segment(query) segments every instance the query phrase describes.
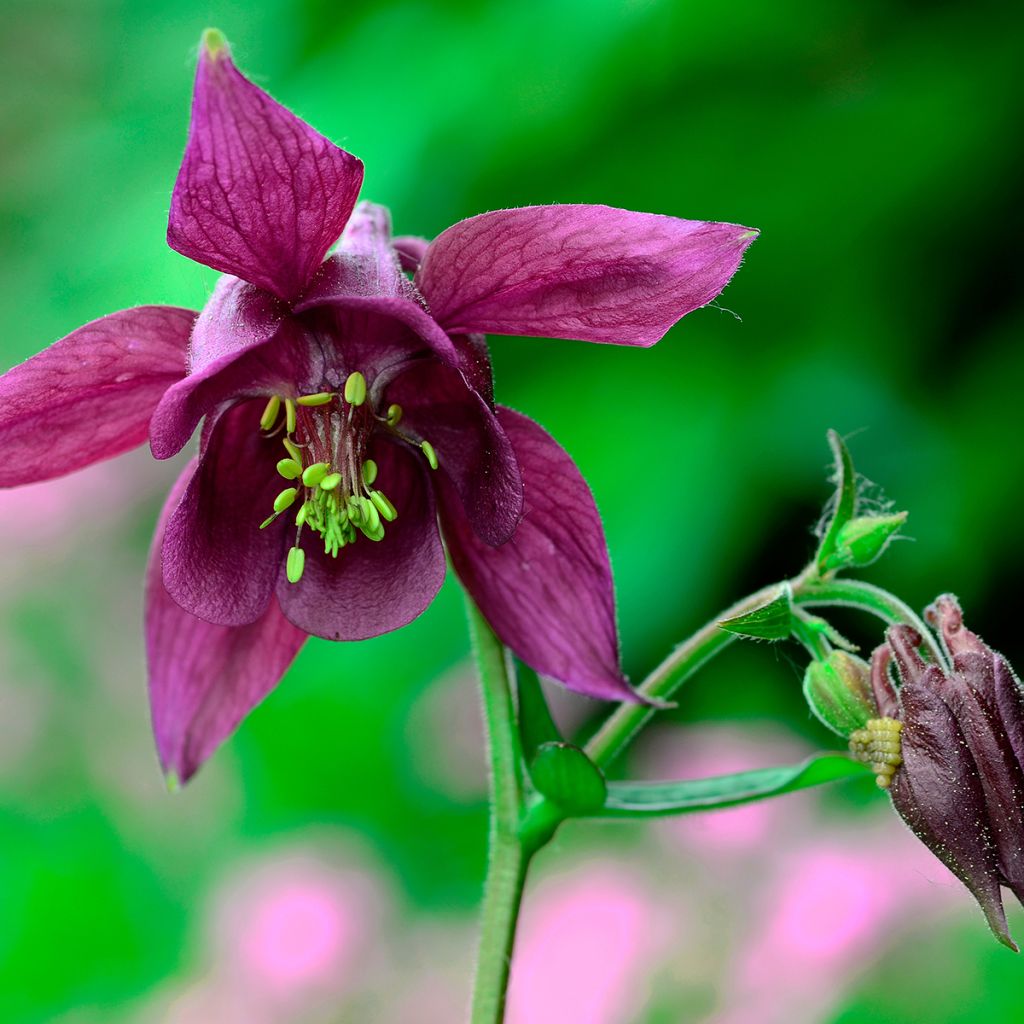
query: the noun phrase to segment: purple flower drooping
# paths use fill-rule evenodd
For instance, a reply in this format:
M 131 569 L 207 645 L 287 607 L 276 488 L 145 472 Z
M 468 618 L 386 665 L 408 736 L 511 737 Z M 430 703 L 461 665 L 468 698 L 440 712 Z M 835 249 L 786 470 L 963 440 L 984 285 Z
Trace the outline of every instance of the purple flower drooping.
M 923 637 L 909 625 L 889 628 L 886 644 L 875 652 L 872 681 L 884 722 L 899 722 L 899 751 L 890 789 L 894 806 L 913 831 L 967 887 L 978 901 L 996 937 L 1016 951 L 1008 930 L 1000 888 L 1005 885 L 1024 903 L 1024 690 L 1006 659 L 965 628 L 959 604 L 952 595 L 943 595 L 928 609 L 928 618 L 941 637 L 948 665 L 926 662 L 919 653 Z M 894 660 L 901 686 L 894 690 L 888 674 L 889 663 Z
M 428 606 L 445 578 L 445 546 L 458 575 L 503 642 L 533 667 L 581 693 L 606 699 L 637 700 L 621 670 L 611 573 L 601 522 L 589 489 L 570 458 L 541 428 L 520 414 L 496 405 L 485 333 L 540 335 L 628 345 L 652 345 L 683 315 L 712 300 L 729 281 L 756 232 L 731 224 L 688 221 L 598 206 L 539 206 L 488 213 L 456 224 L 432 241 L 393 237 L 386 209 L 358 200 L 363 165 L 277 103 L 238 72 L 221 34 L 209 31 L 201 44 L 187 147 L 172 197 L 167 240 L 178 252 L 224 273 L 201 313 L 158 305 L 115 313 L 80 329 L 0 378 L 0 439 L 9 455 L 0 485 L 10 486 L 60 475 L 148 441 L 157 459 L 170 458 L 200 432 L 199 450 L 172 490 L 159 521 L 146 577 L 146 631 L 152 713 L 158 751 L 164 770 L 184 782 L 280 679 L 308 634 L 341 641 L 372 637 L 407 624 Z M 52 441 L 42 461 L 40 437 Z

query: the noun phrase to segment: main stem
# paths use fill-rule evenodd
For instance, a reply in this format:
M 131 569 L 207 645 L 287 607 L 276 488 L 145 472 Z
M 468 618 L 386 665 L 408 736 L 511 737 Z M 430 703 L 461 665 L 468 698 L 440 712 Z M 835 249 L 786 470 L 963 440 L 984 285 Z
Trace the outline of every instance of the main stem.
M 482 706 L 487 741 L 491 793 L 488 856 L 471 1012 L 471 1024 L 502 1024 L 511 958 L 522 894 L 530 858 L 535 850 L 528 847 L 520 835 L 524 804 L 522 762 L 510 683 L 507 653 L 473 602 L 467 598 L 468 617 L 481 690 Z

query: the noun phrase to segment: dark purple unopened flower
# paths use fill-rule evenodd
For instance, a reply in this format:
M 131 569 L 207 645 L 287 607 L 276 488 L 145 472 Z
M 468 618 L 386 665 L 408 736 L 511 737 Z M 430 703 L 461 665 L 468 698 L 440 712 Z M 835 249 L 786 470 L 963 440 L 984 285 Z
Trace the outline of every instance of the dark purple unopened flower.
M 1024 692 L 1008 661 L 964 627 L 960 608 L 954 596 L 944 595 L 928 611 L 928 619 L 941 636 L 948 665 L 925 662 L 919 651 L 923 639 L 911 626 L 893 626 L 873 659 L 873 687 L 883 718 L 871 723 L 861 736 L 851 738 L 867 760 L 874 760 L 876 769 L 892 772 L 890 792 L 896 809 L 919 838 L 960 878 L 979 902 L 996 937 L 1016 951 L 1008 930 L 1000 887 L 1005 886 L 1024 902 Z M 893 656 L 901 684 L 895 691 L 887 670 Z
M 584 694 L 607 699 L 636 699 L 620 668 L 611 573 L 600 519 L 588 488 L 569 456 L 532 420 L 495 404 L 485 333 L 555 336 L 628 345 L 651 346 L 682 316 L 713 299 L 729 281 L 756 232 L 730 224 L 695 222 L 598 206 L 547 206 L 492 212 L 458 223 L 432 241 L 392 238 L 387 210 L 358 200 L 362 163 L 311 129 L 237 72 L 222 36 L 210 31 L 201 46 L 188 144 L 171 202 L 167 242 L 182 254 L 224 273 L 202 313 L 169 307 L 143 307 L 114 314 L 80 329 L 0 378 L 0 439 L 6 454 L 0 484 L 9 486 L 52 477 L 125 451 L 147 438 L 157 459 L 178 453 L 202 424 L 199 452 L 172 490 L 158 527 L 148 571 L 146 621 L 152 712 L 159 755 L 166 772 L 185 781 L 280 678 L 308 634 L 344 641 L 371 637 L 407 624 L 430 604 L 445 576 L 445 544 L 461 580 L 503 641 L 535 669 Z

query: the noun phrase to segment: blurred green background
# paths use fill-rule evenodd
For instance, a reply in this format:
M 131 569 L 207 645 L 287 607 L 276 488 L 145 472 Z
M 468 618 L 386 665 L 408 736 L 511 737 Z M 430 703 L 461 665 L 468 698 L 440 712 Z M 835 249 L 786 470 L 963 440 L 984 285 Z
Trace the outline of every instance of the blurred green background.
M 1009 3 L 671 2 L 665 0 L 516 2 L 125 2 L 4 0 L 0 61 L 0 361 L 5 369 L 86 321 L 122 307 L 157 301 L 200 308 L 215 277 L 164 245 L 169 195 L 185 140 L 195 47 L 206 24 L 223 29 L 241 67 L 297 113 L 366 162 L 364 196 L 390 206 L 397 232 L 429 235 L 484 209 L 545 202 L 589 202 L 760 227 L 762 235 L 718 305 L 693 314 L 649 352 L 527 338 L 493 340 L 499 399 L 539 419 L 579 461 L 603 512 L 616 575 L 624 658 L 638 679 L 682 636 L 739 595 L 801 567 L 825 496 L 828 426 L 850 436 L 857 466 L 910 513 L 909 534 L 869 576 L 920 606 L 945 589 L 959 593 L 972 627 L 1024 665 L 1016 588 L 1024 563 L 1019 389 L 1024 381 L 1019 267 L 1023 13 Z M 183 794 L 165 794 L 149 739 L 141 642 L 141 579 L 149 533 L 173 471 L 140 453 L 58 483 L 0 495 L 0 1022 L 456 1021 L 464 1003 L 484 853 L 483 767 L 460 595 L 451 583 L 424 617 L 400 633 L 356 646 L 310 642 L 285 680 Z M 562 875 L 613 862 L 656 903 L 679 905 L 627 1001 L 557 1020 L 665 1024 L 681 1020 L 775 1021 L 767 1005 L 784 1006 L 788 1022 L 933 1022 L 1015 1018 L 1024 966 L 991 941 L 967 894 L 944 881 L 891 908 L 828 971 L 818 1002 L 778 991 L 760 1010 L 741 1009 L 738 980 L 762 955 L 752 943 L 804 851 L 839 840 L 851 858 L 871 838 L 870 890 L 886 885 L 908 837 L 869 786 L 785 800 L 801 817 L 737 853 L 731 876 L 699 842 L 683 850 L 655 829 L 573 827 L 539 862 L 539 901 Z M 738 647 L 692 684 L 679 711 L 633 759 L 635 769 L 658 771 L 708 722 L 742 752 L 771 720 L 775 746 L 832 745 L 800 703 L 797 651 Z M 248 933 L 306 942 L 320 920 L 328 937 L 282 979 L 243 943 Z M 314 908 L 275 925 L 273 892 L 306 879 Z M 583 722 L 596 706 L 572 698 L 558 703 L 567 721 Z M 614 952 L 596 950 L 590 971 L 605 972 Z M 826 932 L 847 912 L 824 908 Z

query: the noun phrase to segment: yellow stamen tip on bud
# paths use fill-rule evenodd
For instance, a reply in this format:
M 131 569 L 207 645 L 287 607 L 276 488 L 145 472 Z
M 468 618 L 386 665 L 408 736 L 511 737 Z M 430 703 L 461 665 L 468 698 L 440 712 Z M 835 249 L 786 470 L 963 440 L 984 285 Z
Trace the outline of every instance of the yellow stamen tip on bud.
M 302 481 L 305 486 L 310 487 L 315 487 L 326 477 L 329 471 L 330 467 L 328 463 L 315 463 L 305 468 L 302 474 Z
M 354 406 L 360 406 L 366 401 L 367 387 L 366 380 L 363 374 L 356 370 L 347 377 L 344 388 L 344 395 L 345 401 Z
M 298 397 L 296 401 L 299 406 L 313 407 L 325 405 L 329 403 L 334 397 L 334 393 L 324 392 L 312 394 Z
M 881 788 L 889 788 L 897 768 L 902 764 L 901 741 L 902 723 L 895 719 L 884 717 L 867 721 L 863 729 L 857 730 L 850 735 L 849 744 L 851 752 L 856 759 L 870 766 L 876 775 L 876 783 Z
M 395 427 L 401 420 L 403 413 L 402 407 L 397 404 L 392 404 L 388 407 L 387 414 L 387 424 L 392 427 Z
M 291 548 L 288 553 L 286 563 L 286 573 L 288 581 L 293 584 L 298 583 L 302 577 L 304 570 L 305 554 L 303 549 L 296 546 Z
M 297 488 L 288 488 L 283 491 L 275 498 L 274 505 L 274 509 L 276 513 L 280 513 L 286 510 L 295 502 L 297 495 Z
M 420 446 L 432 470 L 438 469 L 438 459 L 434 448 L 429 442 L 424 440 Z
M 286 399 L 284 403 L 285 407 L 286 423 L 286 430 L 289 435 L 295 433 L 297 422 L 297 412 L 295 404 L 291 399 Z
M 378 472 L 378 468 L 376 463 L 373 459 L 368 459 L 363 463 L 361 471 L 362 480 L 367 487 L 371 486 L 376 479 Z
M 269 399 L 260 419 L 260 426 L 262 430 L 267 431 L 272 430 L 277 421 L 281 405 L 281 400 L 279 396 L 274 395 Z
M 300 462 L 290 458 L 280 460 L 277 464 L 277 471 L 284 479 L 291 480 L 297 479 L 301 476 L 302 470 Z
M 329 491 L 336 489 L 339 485 L 341 483 L 342 477 L 340 473 L 335 472 L 326 476 L 321 480 L 319 485 L 322 490 Z

